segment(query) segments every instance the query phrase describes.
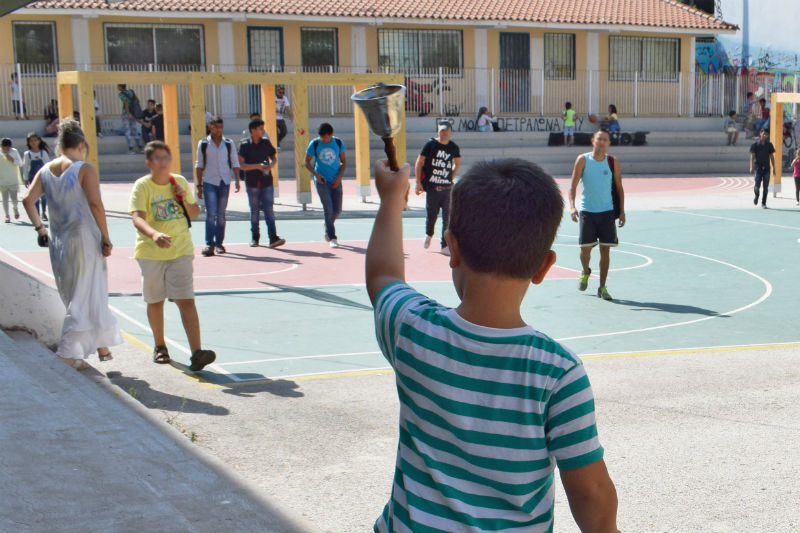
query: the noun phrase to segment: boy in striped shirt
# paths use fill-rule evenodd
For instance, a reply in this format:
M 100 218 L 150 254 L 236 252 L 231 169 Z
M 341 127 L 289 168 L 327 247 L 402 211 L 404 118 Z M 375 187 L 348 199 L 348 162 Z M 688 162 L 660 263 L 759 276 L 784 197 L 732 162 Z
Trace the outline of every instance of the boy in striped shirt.
M 411 168 L 406 164 L 394 174 L 383 160 L 376 163 L 376 183 L 381 199 L 366 257 L 367 290 L 375 308 L 376 333 L 381 350 L 394 368 L 400 405 L 398 450 L 391 497 L 374 527 L 374 531 L 500 531 L 549 532 L 553 529 L 554 469 L 557 464 L 573 515 L 582 532 L 616 532 L 617 493 L 606 469 L 596 431 L 593 394 L 581 362 L 570 350 L 524 323 L 519 309 L 530 283 L 540 284 L 557 257 L 551 249 L 563 212 L 563 200 L 555 181 L 536 165 L 516 159 L 476 163 L 453 188 L 450 224 L 444 237 L 451 252 L 449 262 L 460 305 L 455 309 L 445 308 L 405 285 L 401 217 Z

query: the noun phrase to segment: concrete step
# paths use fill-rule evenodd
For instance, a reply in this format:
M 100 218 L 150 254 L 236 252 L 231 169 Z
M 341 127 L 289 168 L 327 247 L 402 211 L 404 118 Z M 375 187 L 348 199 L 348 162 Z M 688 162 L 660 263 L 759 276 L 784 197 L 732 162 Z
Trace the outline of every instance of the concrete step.
M 57 360 L 55 355 L 25 333 L 0 333 L 0 428 L 0 447 L 3 451 L 0 474 L 3 484 L 0 501 L 0 531 L 229 531 L 297 531 L 306 529 L 277 511 L 221 463 L 195 445 L 111 383 L 103 374 L 91 368 L 80 373 Z

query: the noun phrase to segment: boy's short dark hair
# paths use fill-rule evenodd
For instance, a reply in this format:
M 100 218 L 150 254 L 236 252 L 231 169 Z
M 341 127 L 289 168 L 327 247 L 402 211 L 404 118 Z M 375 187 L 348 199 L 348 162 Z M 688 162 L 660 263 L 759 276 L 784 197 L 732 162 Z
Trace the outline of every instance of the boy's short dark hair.
M 254 112 L 250 114 L 250 118 L 251 120 L 255 118 L 260 118 L 261 116 L 261 114 L 257 112 Z
M 566 102 L 565 104 L 565 108 L 567 109 L 571 109 L 572 107 L 572 106 L 571 102 Z
M 746 97 L 749 98 L 754 95 L 753 94 L 752 92 L 747 92 L 747 93 Z
M 254 118 L 249 122 L 248 129 L 251 131 L 265 124 L 264 120 L 260 118 Z
M 155 140 L 147 143 L 144 149 L 144 154 L 147 160 L 149 160 L 155 151 L 162 150 L 167 152 L 171 157 L 171 151 L 169 147 L 164 141 Z
M 766 99 L 762 97 L 762 98 L 759 99 L 759 102 L 762 103 L 766 103 Z
M 763 129 L 759 130 L 759 133 L 765 133 L 768 137 L 770 133 L 768 128 L 761 128 Z
M 155 105 L 156 103 L 157 102 L 153 99 L 148 99 L 147 102 L 149 104 L 151 103 Z
M 732 116 L 736 115 L 736 111 L 734 110 L 730 110 L 728 115 L 731 117 L 734 117 Z
M 5 147 L 12 147 L 12 140 L 9 138 L 2 138 L 2 140 L 0 140 L 0 146 Z
M 159 110 L 163 109 L 163 105 L 161 103 L 157 103 L 159 104 L 156 104 L 155 108 L 157 109 L 155 110 Z
M 223 118 L 219 115 L 215 115 L 211 117 L 212 118 L 208 121 L 208 125 L 217 124 L 222 124 L 224 123 Z
M 535 164 L 518 158 L 476 162 L 453 187 L 452 194 L 449 229 L 456 238 L 464 262 L 473 271 L 529 280 L 539 269 L 552 245 L 562 218 L 564 207 L 563 197 L 554 179 Z
M 119 86 L 117 87 L 121 87 L 122 90 L 126 90 L 127 89 L 127 85 L 122 83 L 121 83 L 117 85 Z
M 322 123 L 319 127 L 318 131 L 318 135 L 322 135 L 333 134 L 334 130 L 332 125 L 328 123 Z

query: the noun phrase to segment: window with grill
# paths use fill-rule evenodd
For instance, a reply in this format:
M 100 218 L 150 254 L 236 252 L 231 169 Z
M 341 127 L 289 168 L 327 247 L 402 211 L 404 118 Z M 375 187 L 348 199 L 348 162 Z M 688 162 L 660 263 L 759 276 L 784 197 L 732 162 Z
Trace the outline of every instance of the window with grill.
M 429 74 L 440 67 L 447 69 L 450 74 L 460 74 L 463 62 L 462 45 L 462 32 L 458 30 L 416 30 L 394 29 L 378 29 L 378 41 L 379 67 L 407 74 L 414 74 L 418 75 Z
M 680 59 L 680 40 L 669 38 L 654 38 L 611 36 L 609 42 L 609 81 L 633 81 L 638 73 L 638 79 L 644 81 L 676 82 L 678 78 Z
M 336 28 L 301 28 L 301 53 L 303 70 L 307 72 L 313 72 L 326 71 L 332 66 L 335 71 L 338 67 L 338 37 Z
M 563 34 L 545 33 L 544 38 L 544 59 L 545 79 L 552 80 L 573 80 L 575 76 L 574 72 L 575 64 L 575 54 L 574 50 L 575 38 L 575 34 Z
M 204 65 L 204 50 L 203 27 L 194 25 L 111 24 L 105 24 L 106 61 L 109 65 L 120 67 L 142 67 L 152 64 L 159 70 L 196 70 Z
M 19 21 L 12 23 L 14 54 L 15 62 L 21 64 L 23 72 L 27 71 L 24 66 L 53 66 L 58 63 L 56 41 L 56 28 L 54 22 L 38 22 Z

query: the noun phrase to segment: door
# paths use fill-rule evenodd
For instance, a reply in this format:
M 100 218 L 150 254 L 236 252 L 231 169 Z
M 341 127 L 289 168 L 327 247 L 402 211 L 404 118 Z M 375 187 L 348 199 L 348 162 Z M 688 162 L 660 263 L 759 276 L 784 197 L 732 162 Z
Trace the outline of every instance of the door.
M 500 35 L 500 73 L 499 77 L 500 99 L 500 111 L 505 112 L 530 112 L 530 33 L 503 32 Z
M 283 49 L 282 28 L 268 27 L 248 27 L 248 71 L 253 72 L 283 72 Z M 260 94 L 260 86 L 251 84 L 249 91 L 250 113 L 260 113 L 261 109 Z

